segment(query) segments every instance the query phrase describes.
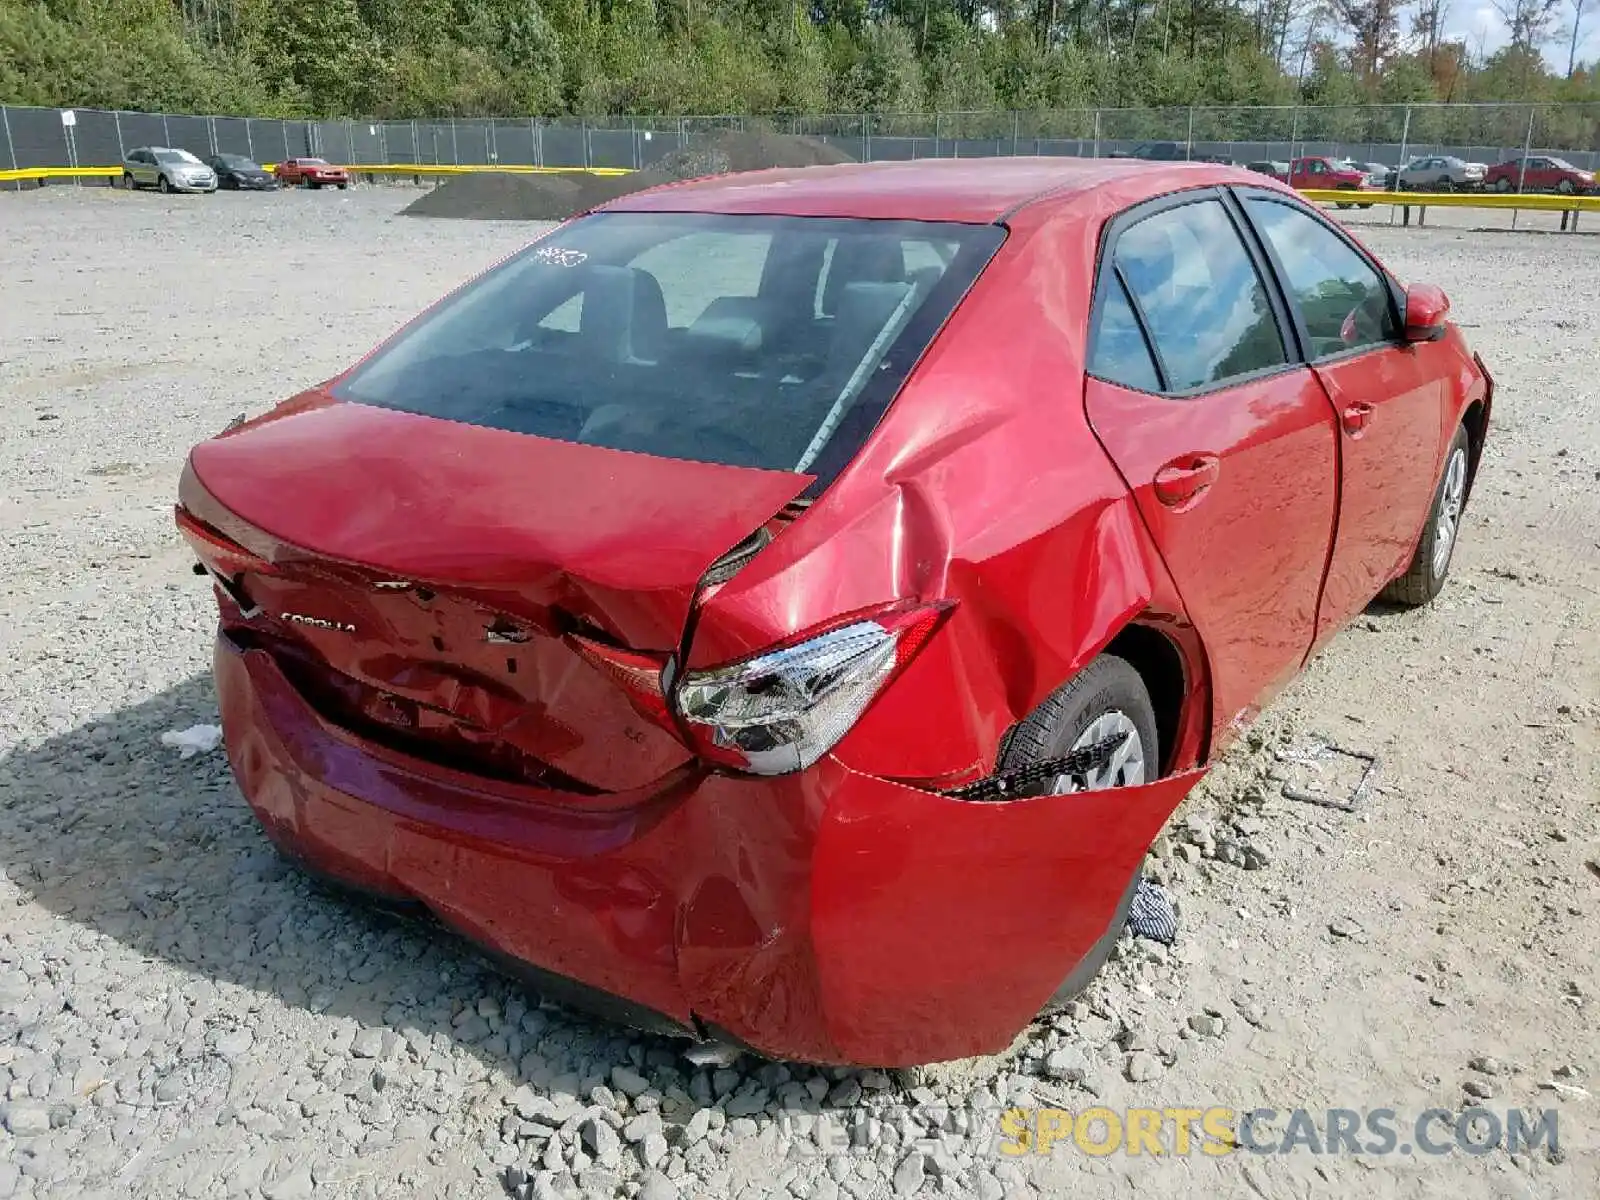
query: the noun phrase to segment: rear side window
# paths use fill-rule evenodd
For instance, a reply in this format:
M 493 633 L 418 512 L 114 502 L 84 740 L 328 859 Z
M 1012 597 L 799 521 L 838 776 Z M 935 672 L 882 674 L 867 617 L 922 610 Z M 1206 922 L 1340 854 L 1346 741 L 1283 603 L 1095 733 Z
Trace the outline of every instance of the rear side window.
M 1120 279 L 1113 279 L 1103 303 L 1096 339 L 1089 367 L 1091 374 L 1110 382 L 1140 391 L 1157 392 L 1161 390 L 1160 379 L 1146 341 Z
M 1246 199 L 1248 211 L 1281 264 L 1292 299 L 1305 325 L 1314 358 L 1390 343 L 1399 336 L 1390 293 L 1382 276 L 1347 242 L 1317 218 L 1286 203 L 1261 198 Z
M 517 432 L 662 456 L 815 474 L 818 488 L 854 454 L 929 342 L 1005 237 L 999 226 L 950 223 L 667 213 L 601 213 L 578 219 L 465 287 L 375 352 L 334 390 L 342 399 Z
M 1123 230 L 1112 253 L 1115 267 L 1130 291 L 1152 339 L 1167 391 L 1185 391 L 1214 385 L 1286 364 L 1287 357 L 1276 317 L 1259 274 L 1222 202 L 1212 199 L 1165 209 Z

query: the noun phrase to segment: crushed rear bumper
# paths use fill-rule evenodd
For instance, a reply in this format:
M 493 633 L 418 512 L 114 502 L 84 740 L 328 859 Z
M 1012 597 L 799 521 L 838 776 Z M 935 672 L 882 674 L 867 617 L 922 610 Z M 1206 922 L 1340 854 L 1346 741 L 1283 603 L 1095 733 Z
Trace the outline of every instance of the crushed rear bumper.
M 991 803 L 961 801 L 852 771 L 830 758 L 797 775 L 757 780 L 684 768 L 642 792 L 597 796 L 550 792 L 477 778 L 375 746 L 325 721 L 293 688 L 265 650 L 243 648 L 221 632 L 214 667 L 229 758 L 244 794 L 273 842 L 318 874 L 390 902 L 419 903 L 551 998 L 650 1031 L 726 1038 L 775 1059 L 891 1068 L 997 1052 L 1006 1048 L 1105 934 L 1152 838 L 1202 773 L 1197 770 L 1137 788 Z

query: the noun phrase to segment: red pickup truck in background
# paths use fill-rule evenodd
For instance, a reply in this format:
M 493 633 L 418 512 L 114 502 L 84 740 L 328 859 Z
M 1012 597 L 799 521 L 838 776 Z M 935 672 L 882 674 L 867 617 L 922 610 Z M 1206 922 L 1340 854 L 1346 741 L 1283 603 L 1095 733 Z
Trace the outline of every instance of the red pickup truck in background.
M 1382 189 L 1366 171 L 1348 161 L 1325 156 L 1307 156 L 1292 160 L 1288 181 L 1295 189 L 1376 191 Z M 1336 203 L 1337 207 L 1343 209 L 1358 205 L 1363 208 L 1371 208 L 1372 203 L 1353 201 Z

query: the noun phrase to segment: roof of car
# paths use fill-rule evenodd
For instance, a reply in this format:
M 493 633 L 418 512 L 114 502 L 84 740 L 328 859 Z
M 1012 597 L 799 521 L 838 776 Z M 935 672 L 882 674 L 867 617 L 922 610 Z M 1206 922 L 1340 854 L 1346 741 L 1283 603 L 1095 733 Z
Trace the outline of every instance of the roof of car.
M 981 159 L 922 159 L 755 171 L 669 184 L 632 193 L 603 206 L 607 211 L 720 213 L 850 217 L 990 223 L 1031 202 L 1079 195 L 1111 183 L 1154 196 L 1186 186 L 1229 181 L 1257 182 L 1247 171 L 1220 165 L 1185 162 L 1157 164 L 1141 160 L 1019 156 Z

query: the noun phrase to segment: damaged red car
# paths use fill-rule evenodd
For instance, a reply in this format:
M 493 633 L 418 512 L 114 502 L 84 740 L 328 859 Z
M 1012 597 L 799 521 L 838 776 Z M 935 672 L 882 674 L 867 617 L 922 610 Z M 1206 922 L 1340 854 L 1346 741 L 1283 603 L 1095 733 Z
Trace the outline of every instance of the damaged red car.
M 1024 159 L 851 165 L 730 176 L 636 193 L 565 224 L 438 303 L 341 376 L 193 448 L 176 513 L 221 606 L 214 668 L 231 768 L 269 837 L 308 869 L 386 901 L 419 904 L 557 999 L 642 1027 L 813 1063 L 901 1066 L 1000 1051 L 1039 1013 L 1082 991 L 1116 941 L 1149 844 L 1219 751 L 1334 632 L 1378 596 L 1423 605 L 1443 586 L 1489 423 L 1492 384 L 1431 286 L 1403 286 L 1344 230 L 1278 183 L 1225 165 Z

